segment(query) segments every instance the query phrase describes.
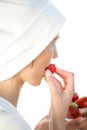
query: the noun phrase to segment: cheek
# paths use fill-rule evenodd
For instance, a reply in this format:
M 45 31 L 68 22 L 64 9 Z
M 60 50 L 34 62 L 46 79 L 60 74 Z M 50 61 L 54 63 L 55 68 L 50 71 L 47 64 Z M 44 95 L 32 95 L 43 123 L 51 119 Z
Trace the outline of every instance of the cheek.
M 50 61 L 52 57 L 52 49 L 50 48 L 48 48 L 36 58 L 32 64 L 32 65 L 27 67 L 23 74 L 23 78 L 25 82 L 26 81 L 30 84 L 35 86 L 40 84 L 42 79 L 44 76 L 45 71 L 46 67 L 50 64 Z
M 43 58 L 45 63 L 48 62 L 49 63 L 52 57 L 52 47 L 48 47 L 47 51 L 44 53 L 44 58 Z
M 42 70 L 46 68 L 50 63 L 50 61 L 52 57 L 52 49 L 50 47 L 48 48 L 44 51 L 42 51 L 44 52 L 40 54 L 36 59 L 34 65 L 35 67 L 41 70 L 42 68 Z
M 46 67 L 50 64 L 50 61 L 51 57 L 48 53 L 45 57 L 44 55 L 44 58 L 39 59 L 39 58 L 36 60 L 33 66 L 32 72 L 31 75 L 29 73 L 29 78 L 30 76 L 33 84 L 34 85 L 39 85 L 41 81 L 44 76 Z

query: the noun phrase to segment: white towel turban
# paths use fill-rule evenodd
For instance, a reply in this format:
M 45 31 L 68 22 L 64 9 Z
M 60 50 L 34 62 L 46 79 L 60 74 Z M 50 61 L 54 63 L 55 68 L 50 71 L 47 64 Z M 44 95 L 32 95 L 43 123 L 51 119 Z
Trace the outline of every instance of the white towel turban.
M 65 20 L 64 16 L 60 13 L 56 7 L 48 0 L 0 0 L 0 81 L 5 80 L 11 77 L 20 71 L 26 66 L 33 60 L 44 50 L 54 37 L 58 34 L 59 30 L 63 24 Z

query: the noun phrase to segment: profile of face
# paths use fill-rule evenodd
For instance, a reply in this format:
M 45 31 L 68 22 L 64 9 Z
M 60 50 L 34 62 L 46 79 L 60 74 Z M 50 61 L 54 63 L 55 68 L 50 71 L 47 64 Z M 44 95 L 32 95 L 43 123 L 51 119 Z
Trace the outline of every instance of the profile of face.
M 25 68 L 20 72 L 21 79 L 22 79 L 24 83 L 25 81 L 32 85 L 37 86 L 39 85 L 41 81 L 45 74 L 46 67 L 49 66 L 52 58 L 56 58 L 58 56 L 57 53 L 56 44 L 55 44 L 58 38 L 58 36 L 54 38 L 45 49 L 38 57 L 34 60 Z

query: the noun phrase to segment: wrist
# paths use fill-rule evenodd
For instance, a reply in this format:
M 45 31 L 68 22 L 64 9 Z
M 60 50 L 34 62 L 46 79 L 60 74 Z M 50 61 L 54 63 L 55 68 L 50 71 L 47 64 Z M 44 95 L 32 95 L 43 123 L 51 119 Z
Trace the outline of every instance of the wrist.
M 65 130 L 65 119 L 63 120 L 57 120 L 57 121 L 53 119 L 51 118 L 53 117 L 50 117 L 49 122 L 49 130 Z

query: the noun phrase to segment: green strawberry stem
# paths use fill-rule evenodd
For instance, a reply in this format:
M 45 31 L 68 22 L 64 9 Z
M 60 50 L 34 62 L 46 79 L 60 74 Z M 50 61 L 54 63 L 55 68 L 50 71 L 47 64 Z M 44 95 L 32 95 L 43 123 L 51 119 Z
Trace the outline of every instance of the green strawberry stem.
M 78 105 L 74 102 L 73 102 L 69 105 L 73 108 L 78 108 Z

